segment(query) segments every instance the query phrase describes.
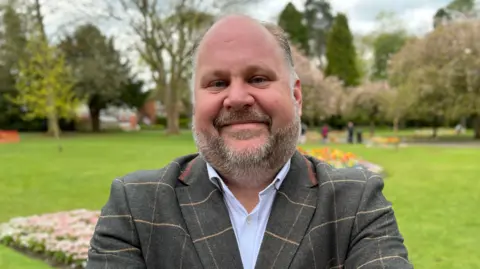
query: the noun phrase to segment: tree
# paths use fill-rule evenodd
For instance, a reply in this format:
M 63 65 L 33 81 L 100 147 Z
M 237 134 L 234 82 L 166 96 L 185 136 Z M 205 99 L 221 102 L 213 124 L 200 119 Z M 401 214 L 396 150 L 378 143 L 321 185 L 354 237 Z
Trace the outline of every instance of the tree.
M 304 16 L 308 33 L 309 52 L 308 56 L 319 59 L 320 61 L 320 68 L 324 69 L 324 65 L 323 58 L 325 56 L 327 44 L 328 34 L 333 24 L 334 18 L 331 8 L 330 2 L 327 0 L 306 0 L 305 5 L 305 9 Z
M 78 100 L 71 91 L 73 80 L 70 69 L 66 66 L 63 54 L 49 45 L 45 30 L 43 19 L 42 10 L 39 0 L 35 0 L 33 3 L 26 6 L 27 11 L 26 18 L 26 31 L 29 35 L 24 54 L 18 65 L 16 83 L 16 94 L 7 97 L 13 103 L 22 107 L 24 111 L 23 117 L 27 120 L 31 120 L 37 118 L 47 118 L 48 124 L 48 133 L 54 135 L 58 140 L 60 133 L 59 122 L 59 118 L 70 119 L 75 116 L 74 110 L 78 104 Z M 58 149 L 61 150 L 60 144 Z
M 429 39 L 425 38 L 416 40 L 403 47 L 401 51 L 392 58 L 391 68 L 388 72 L 392 72 L 391 76 L 392 86 L 406 90 L 414 97 L 410 112 L 412 116 L 417 119 L 426 117 L 431 119 L 433 123 L 433 136 L 436 137 L 436 132 L 441 122 L 448 115 L 448 111 L 452 106 L 452 94 L 447 86 L 446 81 L 442 70 L 445 70 L 446 62 L 445 55 L 448 49 L 448 44 L 436 45 L 434 43 L 442 41 L 432 38 Z
M 417 84 L 417 79 L 420 76 L 414 72 L 422 67 L 418 60 L 425 53 L 425 47 L 422 39 L 413 38 L 407 41 L 400 51 L 399 51 L 391 57 L 388 69 L 388 80 L 392 90 L 386 94 L 386 99 L 388 102 L 387 108 L 384 112 L 389 119 L 393 121 L 394 126 L 394 130 L 398 130 L 398 126 L 399 122 L 408 116 L 413 116 L 415 119 L 415 106 L 428 106 L 428 104 L 422 104 L 420 100 L 420 93 L 419 89 L 420 85 Z
M 440 8 L 434 15 L 433 20 L 433 28 L 436 28 L 451 20 L 451 17 L 448 11 L 444 8 Z
M 24 117 L 28 120 L 39 118 L 48 118 L 48 131 L 58 139 L 60 134 L 60 129 L 58 124 L 59 118 L 72 119 L 75 117 L 75 110 L 79 102 L 72 90 L 74 83 L 71 71 L 66 64 L 63 54 L 53 47 L 49 45 L 45 39 L 40 35 L 33 35 L 28 42 L 27 47 L 28 58 L 20 62 L 18 76 L 16 86 L 18 92 L 16 96 L 9 99 L 14 103 L 23 107 L 25 112 Z
M 446 8 L 449 10 L 455 10 L 461 12 L 469 12 L 473 10 L 475 6 L 475 0 L 454 0 L 448 4 Z
M 129 108 L 133 108 L 137 109 L 137 111 L 141 110 L 141 109 L 151 94 L 151 91 L 143 91 L 144 83 L 143 81 L 134 79 L 135 78 L 129 78 L 127 82 L 120 88 L 120 94 L 119 98 L 115 103 L 128 106 Z
M 179 118 L 180 98 L 187 89 L 181 87 L 183 81 L 187 80 L 191 73 L 189 66 L 190 62 L 190 56 L 195 40 L 200 36 L 201 32 L 213 22 L 213 16 L 198 9 L 206 4 L 193 0 L 180 1 L 165 5 L 159 8 L 160 2 L 152 0 L 139 1 L 135 0 L 119 0 L 126 14 L 132 14 L 125 17 L 124 15 L 116 16 L 122 20 L 126 18 L 128 26 L 133 30 L 132 34 L 138 37 L 141 41 L 134 46 L 152 73 L 152 77 L 156 84 L 156 90 L 161 102 L 165 105 L 167 117 L 167 133 L 174 134 L 179 134 Z
M 18 63 L 23 57 L 26 44 L 26 31 L 24 23 L 20 14 L 16 11 L 16 7 L 13 3 L 9 3 L 1 8 L 2 14 L 1 18 L 2 26 L 0 34 L 0 112 L 0 129 L 11 127 L 11 122 L 20 120 L 20 107 L 7 100 L 6 96 L 15 96 L 16 92 L 15 86 L 16 80 L 16 74 L 18 70 Z
M 103 35 L 97 27 L 91 24 L 85 24 L 77 28 L 73 34 L 66 37 L 59 46 L 64 52 L 70 65 L 74 68 L 76 80 L 74 88 L 76 94 L 87 102 L 93 131 L 96 132 L 100 130 L 100 111 L 105 108 L 108 104 L 119 98 L 121 91 L 121 87 L 127 82 L 130 70 L 127 62 L 122 61 L 120 53 L 114 46 L 114 40 Z
M 474 135 L 474 139 L 480 139 L 480 64 L 479 55 L 480 57 L 480 45 L 478 41 L 480 38 L 480 21 L 475 20 L 454 24 L 444 27 L 442 31 L 436 31 L 443 44 L 448 47 L 448 54 L 443 56 L 449 60 L 442 75 L 446 78 L 446 85 L 452 93 L 452 99 L 454 103 L 452 107 L 453 116 L 458 116 L 471 117 L 473 121 Z
M 207 27 L 213 23 L 216 14 L 240 7 L 248 2 L 254 2 L 254 0 L 220 0 L 216 1 L 194 0 L 171 1 L 145 0 L 119 0 L 114 2 L 105 1 L 108 6 L 110 16 L 126 24 L 131 35 L 140 40 L 133 45 L 143 61 L 148 67 L 156 84 L 156 90 L 161 102 L 166 107 L 167 121 L 167 134 L 179 134 L 179 122 L 180 110 L 182 103 L 182 97 L 188 93 L 188 83 L 191 73 L 191 53 L 195 43 Z M 122 8 L 118 10 L 118 3 Z
M 400 50 L 406 42 L 407 38 L 406 32 L 402 31 L 397 32 L 389 33 L 383 33 L 379 35 L 375 38 L 373 46 L 374 52 L 374 61 L 372 77 L 373 80 L 383 80 L 388 78 L 387 69 L 389 61 L 391 56 Z
M 480 63 L 478 59 L 480 52 L 480 46 L 477 42 L 480 38 L 480 21 L 471 20 L 458 23 L 445 25 L 436 29 L 423 38 L 411 42 L 392 58 L 391 73 L 392 83 L 397 87 L 409 88 L 410 96 L 414 97 L 412 108 L 416 115 L 433 117 L 435 132 L 440 120 L 449 119 L 456 119 L 463 116 L 469 116 L 473 118 L 475 138 L 480 139 L 480 81 L 479 77 Z
M 434 15 L 433 20 L 433 24 L 434 28 L 447 24 L 453 21 L 459 20 L 463 20 L 465 19 L 479 17 L 475 9 L 475 4 L 476 6 L 475 0 L 454 0 L 445 7 L 440 8 Z
M 356 51 L 353 42 L 353 38 L 348 25 L 348 20 L 345 14 L 339 13 L 335 18 L 334 22 L 328 37 L 326 54 L 327 58 L 327 66 L 325 72 L 326 76 L 336 76 L 343 82 L 345 86 L 357 86 L 360 82 L 360 74 L 358 70 Z
M 374 58 L 372 74 L 371 80 L 384 80 L 388 78 L 387 69 L 391 56 L 397 52 L 402 48 L 409 37 L 402 21 L 394 13 L 388 12 L 380 12 L 377 17 L 377 27 L 372 36 L 372 46 L 374 53 Z
M 312 126 L 316 120 L 322 120 L 331 116 L 338 114 L 339 109 L 338 105 L 342 97 L 343 91 L 342 85 L 340 81 L 334 77 L 329 77 L 325 78 L 321 71 L 313 65 L 313 63 L 302 53 L 294 46 L 292 46 L 292 57 L 295 64 L 295 70 L 297 74 L 302 82 L 302 90 L 303 102 L 302 109 L 305 120 L 306 118 Z
M 378 81 L 374 82 L 367 82 L 351 90 L 347 98 L 347 102 L 345 114 L 352 117 L 365 115 L 370 123 L 370 136 L 373 137 L 375 132 L 375 122 L 380 119 L 380 116 L 385 114 L 383 112 L 388 104 L 386 93 L 390 91 L 390 87 L 386 81 Z
M 368 34 L 360 37 L 357 46 L 362 49 L 365 55 L 365 50 L 369 51 L 373 51 L 373 60 L 370 62 L 368 78 L 373 81 L 380 80 L 386 80 L 388 76 L 387 71 L 388 64 L 392 55 L 399 51 L 410 37 L 405 29 L 403 21 L 398 18 L 395 13 L 389 12 L 380 12 L 376 18 L 376 25 L 374 30 Z
M 307 28 L 303 23 L 303 14 L 297 10 L 293 4 L 290 1 L 279 16 L 278 25 L 288 34 L 290 42 L 294 45 L 298 46 L 299 49 L 308 55 L 309 53 L 308 32 Z

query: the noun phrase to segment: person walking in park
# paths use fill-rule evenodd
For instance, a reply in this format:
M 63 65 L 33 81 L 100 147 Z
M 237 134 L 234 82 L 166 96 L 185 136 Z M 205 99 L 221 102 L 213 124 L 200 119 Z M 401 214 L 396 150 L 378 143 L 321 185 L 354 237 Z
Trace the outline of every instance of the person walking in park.
M 193 137 L 199 153 L 179 157 L 159 170 L 138 171 L 116 179 L 112 182 L 109 198 L 102 210 L 92 238 L 86 268 L 91 269 L 118 268 L 151 269 L 194 268 L 239 269 L 289 268 L 293 269 L 330 268 L 380 268 L 403 269 L 412 268 L 391 204 L 382 194 L 383 180 L 379 175 L 353 168 L 337 169 L 320 160 L 302 154 L 296 149 L 300 133 L 302 109 L 302 96 L 301 83 L 296 74 L 287 37 L 277 26 L 260 23 L 248 17 L 237 15 L 231 15 L 218 20 L 202 37 L 194 49 L 192 70 L 193 112 Z
M 328 143 L 328 140 L 329 128 L 327 124 L 324 124 L 321 131 L 322 139 L 323 143 L 326 144 Z
M 305 123 L 301 123 L 301 131 L 299 140 L 299 144 L 303 144 L 306 143 L 307 139 L 306 135 L 307 133 L 308 127 Z
M 347 141 L 349 144 L 353 144 L 354 142 L 354 138 L 355 130 L 353 122 L 348 122 L 347 129 Z

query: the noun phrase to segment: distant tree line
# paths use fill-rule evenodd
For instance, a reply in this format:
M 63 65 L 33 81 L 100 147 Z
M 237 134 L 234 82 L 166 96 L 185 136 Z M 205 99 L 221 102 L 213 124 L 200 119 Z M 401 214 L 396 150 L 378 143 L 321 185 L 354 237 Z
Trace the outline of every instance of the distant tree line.
M 441 126 L 452 126 L 462 123 L 474 129 L 474 137 L 480 140 L 480 66 L 478 61 L 480 48 L 480 17 L 474 0 L 454 0 L 445 7 L 439 10 L 432 19 L 434 30 L 421 37 L 411 36 L 405 29 L 403 23 L 391 12 L 382 12 L 378 15 L 376 29 L 365 36 L 354 36 L 349 29 L 347 16 L 341 13 L 332 14 L 327 0 L 308 1 L 316 5 L 320 20 L 315 26 L 322 26 L 323 43 L 315 43 L 316 30 L 308 24 L 308 9 L 301 13 L 290 2 L 279 16 L 279 23 L 288 32 L 292 44 L 304 58 L 297 57 L 297 71 L 315 78 L 308 80 L 304 88 L 305 106 L 304 121 L 313 125 L 327 123 L 336 127 L 343 127 L 350 119 L 361 125 L 370 125 L 370 134 L 374 134 L 376 125 L 391 125 L 396 131 L 401 127 L 417 127 L 428 126 L 433 128 L 435 137 L 437 128 Z M 320 51 L 324 53 L 316 70 L 305 68 L 307 62 L 318 63 L 319 54 L 312 54 L 313 51 Z

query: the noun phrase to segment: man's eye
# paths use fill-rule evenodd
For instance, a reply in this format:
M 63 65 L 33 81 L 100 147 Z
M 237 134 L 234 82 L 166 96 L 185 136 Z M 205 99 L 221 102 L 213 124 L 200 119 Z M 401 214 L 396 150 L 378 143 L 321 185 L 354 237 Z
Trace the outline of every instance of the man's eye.
M 218 88 L 224 88 L 228 86 L 227 82 L 220 80 L 216 80 L 218 81 L 214 81 L 209 84 L 209 87 Z
M 260 76 L 257 76 L 253 77 L 250 81 L 250 83 L 255 84 L 263 84 L 267 82 L 267 79 L 264 77 Z

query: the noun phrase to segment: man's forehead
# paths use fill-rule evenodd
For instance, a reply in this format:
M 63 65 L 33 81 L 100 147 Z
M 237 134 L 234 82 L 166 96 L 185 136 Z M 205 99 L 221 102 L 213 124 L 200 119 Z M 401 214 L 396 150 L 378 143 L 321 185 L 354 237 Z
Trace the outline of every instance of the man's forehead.
M 265 27 L 255 20 L 248 17 L 236 15 L 227 17 L 217 22 L 207 31 L 199 45 L 199 53 L 203 50 L 217 46 L 227 45 L 234 43 L 254 46 L 257 45 L 270 46 L 276 44 L 275 39 L 273 36 Z

